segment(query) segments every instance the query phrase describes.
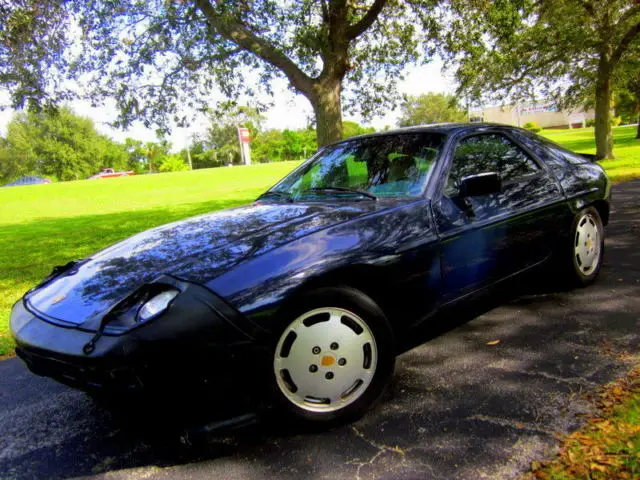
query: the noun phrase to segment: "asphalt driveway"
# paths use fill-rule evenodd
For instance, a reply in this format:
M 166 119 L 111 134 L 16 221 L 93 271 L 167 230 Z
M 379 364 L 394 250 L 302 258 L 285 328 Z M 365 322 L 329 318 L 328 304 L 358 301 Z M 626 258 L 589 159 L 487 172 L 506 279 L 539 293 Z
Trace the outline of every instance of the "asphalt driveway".
M 394 381 L 383 402 L 357 423 L 327 432 L 302 434 L 260 425 L 233 435 L 198 438 L 193 445 L 184 445 L 184 437 L 175 432 L 151 433 L 100 410 L 82 394 L 29 373 L 17 358 L 0 362 L 0 478 L 63 478 L 81 476 L 112 478 L 221 478 L 229 479 L 278 478 L 403 478 L 444 479 L 515 478 L 527 469 L 532 459 L 544 457 L 557 447 L 556 434 L 570 431 L 581 425 L 578 414 L 590 408 L 583 394 L 627 371 L 640 343 L 640 185 L 637 180 L 614 187 L 615 210 L 607 232 L 605 265 L 598 283 L 584 290 L 562 291 L 544 277 L 523 283 L 440 323 L 449 326 L 459 325 L 400 357 Z M 486 343 L 501 340 L 494 346 Z

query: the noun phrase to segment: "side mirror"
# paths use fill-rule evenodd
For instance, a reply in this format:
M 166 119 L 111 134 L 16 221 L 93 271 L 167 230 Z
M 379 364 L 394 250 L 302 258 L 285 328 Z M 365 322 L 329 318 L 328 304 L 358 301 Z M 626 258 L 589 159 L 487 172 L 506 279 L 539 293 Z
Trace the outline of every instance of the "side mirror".
M 502 185 L 499 173 L 495 172 L 488 172 L 467 176 L 462 178 L 459 183 L 459 195 L 462 197 L 471 197 L 488 195 L 501 192 L 502 190 Z

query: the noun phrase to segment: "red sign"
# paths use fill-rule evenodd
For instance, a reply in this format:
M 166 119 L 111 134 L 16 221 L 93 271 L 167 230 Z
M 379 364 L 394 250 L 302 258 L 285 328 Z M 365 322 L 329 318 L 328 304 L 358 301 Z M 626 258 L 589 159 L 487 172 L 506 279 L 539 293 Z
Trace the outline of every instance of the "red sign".
M 250 143 L 250 134 L 249 129 L 239 127 L 238 129 L 240 141 L 242 143 Z

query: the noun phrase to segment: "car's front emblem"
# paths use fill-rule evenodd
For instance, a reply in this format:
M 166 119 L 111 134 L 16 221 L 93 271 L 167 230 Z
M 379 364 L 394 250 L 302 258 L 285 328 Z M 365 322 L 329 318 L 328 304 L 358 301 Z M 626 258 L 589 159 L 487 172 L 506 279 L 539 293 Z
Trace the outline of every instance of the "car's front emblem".
M 60 302 L 66 298 L 66 295 L 61 295 L 57 297 L 56 297 L 51 304 L 52 305 L 54 305 Z

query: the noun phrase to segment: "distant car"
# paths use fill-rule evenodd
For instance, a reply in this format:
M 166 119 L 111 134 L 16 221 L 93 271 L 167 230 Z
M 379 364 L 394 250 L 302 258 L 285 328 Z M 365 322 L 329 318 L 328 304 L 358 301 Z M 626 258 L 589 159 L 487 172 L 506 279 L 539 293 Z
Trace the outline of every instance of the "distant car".
M 153 403 L 173 392 L 191 400 L 207 398 L 209 402 L 251 399 L 258 405 L 270 405 L 300 421 L 326 425 L 358 418 L 380 397 L 391 378 L 396 356 L 435 314 L 550 261 L 569 284 L 586 286 L 595 280 L 604 259 L 604 226 L 609 218 L 610 182 L 601 166 L 523 129 L 489 124 L 454 124 L 410 128 L 355 137 L 325 147 L 248 206 L 206 214 L 146 231 L 86 258 L 57 268 L 14 305 L 11 315 L 11 328 L 19 355 L 33 372 L 91 392 L 142 391 L 159 393 Z M 187 386 L 202 394 L 187 395 Z
M 112 168 L 105 168 L 100 172 L 89 177 L 89 179 L 113 178 L 118 177 L 128 176 L 135 175 L 135 171 L 116 171 Z
M 28 185 L 43 184 L 47 184 L 51 183 L 51 179 L 41 177 L 33 176 L 24 176 L 13 182 L 4 185 L 5 187 L 14 186 Z

